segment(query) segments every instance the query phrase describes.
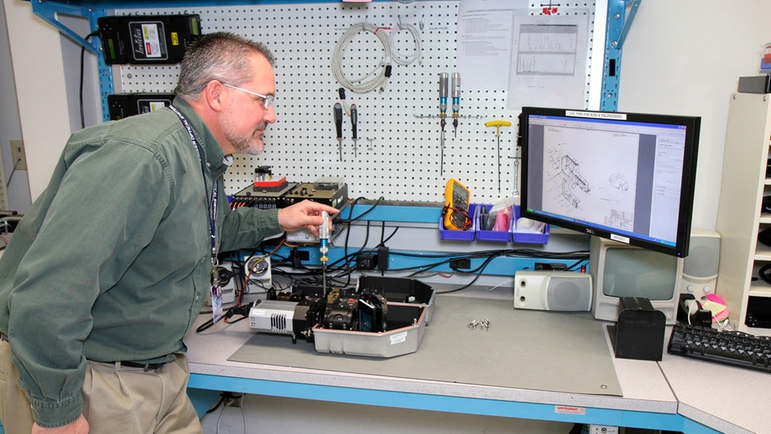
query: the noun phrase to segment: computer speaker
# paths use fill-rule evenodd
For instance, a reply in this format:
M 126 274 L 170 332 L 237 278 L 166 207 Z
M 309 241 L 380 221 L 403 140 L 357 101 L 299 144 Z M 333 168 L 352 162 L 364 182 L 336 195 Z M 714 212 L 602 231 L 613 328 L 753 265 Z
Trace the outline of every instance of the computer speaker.
M 590 275 L 575 272 L 561 271 L 517 271 L 515 275 L 514 290 L 514 309 L 523 309 L 559 311 L 589 311 L 591 307 L 592 295 L 592 281 Z
M 706 300 L 707 295 L 715 292 L 715 287 L 717 282 L 720 248 L 720 235 L 716 232 L 698 228 L 692 228 L 688 256 L 684 258 L 683 271 L 681 282 L 680 293 L 692 294 L 698 300 L 702 302 Z

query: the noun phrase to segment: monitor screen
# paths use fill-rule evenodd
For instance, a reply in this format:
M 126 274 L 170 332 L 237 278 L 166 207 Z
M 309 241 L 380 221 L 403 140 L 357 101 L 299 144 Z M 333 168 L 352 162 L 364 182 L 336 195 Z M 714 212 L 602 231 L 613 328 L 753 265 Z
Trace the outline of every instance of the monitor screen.
M 700 122 L 700 117 L 675 116 L 654 114 L 586 111 L 548 108 L 523 107 L 519 125 L 522 153 L 521 216 L 679 257 L 687 256 L 691 224 Z

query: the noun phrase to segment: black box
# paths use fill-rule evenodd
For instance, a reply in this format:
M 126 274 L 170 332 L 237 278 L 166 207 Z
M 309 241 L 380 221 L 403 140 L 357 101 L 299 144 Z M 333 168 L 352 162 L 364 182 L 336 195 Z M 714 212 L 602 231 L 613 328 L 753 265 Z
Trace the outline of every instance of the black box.
M 108 100 L 109 116 L 110 120 L 119 120 L 131 116 L 139 114 L 148 113 L 171 105 L 175 96 L 173 93 L 128 93 L 126 94 L 116 94 L 108 95 Z
M 745 325 L 752 328 L 760 328 L 771 329 L 771 298 L 767 297 L 749 296 L 746 304 Z
M 200 17 L 196 13 L 186 15 L 155 15 L 139 16 L 135 15 L 98 17 L 99 36 L 102 42 L 105 63 L 109 65 L 118 64 L 173 64 L 181 61 L 188 46 L 202 35 Z
M 301 183 L 285 194 L 286 198 L 290 199 L 292 204 L 299 202 L 306 199 L 331 206 L 341 210 L 348 205 L 348 191 L 347 184 L 342 184 L 335 182 L 317 182 L 311 183 Z
M 712 322 L 712 315 L 710 311 L 702 308 L 701 304 L 696 300 L 694 294 L 682 293 L 680 296 L 677 315 L 677 321 L 681 323 L 707 328 L 711 328 Z M 691 300 L 691 303 L 695 303 L 698 308 L 695 308 L 686 301 Z
M 664 313 L 654 309 L 647 298 L 633 297 L 625 297 L 620 300 L 620 311 L 617 324 L 613 330 L 609 327 L 610 334 L 616 357 L 620 358 L 644 360 L 661 361 L 664 347 L 666 317 Z
M 757 76 L 739 77 L 738 92 L 745 93 L 757 93 L 762 94 L 771 93 L 771 75 L 765 75 L 761 76 Z

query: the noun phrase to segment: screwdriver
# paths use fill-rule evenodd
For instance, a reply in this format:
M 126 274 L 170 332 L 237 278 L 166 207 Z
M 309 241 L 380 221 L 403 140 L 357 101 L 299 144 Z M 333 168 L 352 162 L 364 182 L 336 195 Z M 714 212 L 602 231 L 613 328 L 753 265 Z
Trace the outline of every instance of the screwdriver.
M 342 129 L 343 113 L 342 106 L 338 101 L 334 106 L 334 116 L 337 136 L 339 153 L 339 161 L 342 161 L 342 140 L 343 136 Z
M 459 73 L 452 73 L 452 105 L 453 117 L 454 137 L 457 137 L 457 131 L 459 114 L 460 92 L 461 81 Z
M 500 129 L 502 126 L 511 127 L 511 121 L 499 120 L 493 120 L 485 123 L 485 127 L 496 127 L 497 145 L 497 152 L 498 180 L 498 189 L 499 193 L 501 192 L 500 165 Z M 516 181 L 514 189 L 515 195 L 518 195 L 517 186 L 516 188 Z
M 350 112 L 352 128 L 352 139 L 354 143 L 354 153 L 355 159 L 357 156 L 357 139 L 358 141 L 357 132 L 357 106 L 354 104 L 350 104 Z
M 440 73 L 439 76 L 440 108 L 440 124 L 441 128 L 440 143 L 440 173 L 443 173 L 443 165 L 444 143 L 445 139 L 444 135 L 446 123 L 447 100 L 448 96 L 448 73 Z
M 327 254 L 329 250 L 328 247 L 330 235 L 330 220 L 328 212 L 322 211 L 323 224 L 319 226 L 320 256 L 320 261 L 322 265 L 322 289 L 326 295 L 326 267 L 328 259 Z

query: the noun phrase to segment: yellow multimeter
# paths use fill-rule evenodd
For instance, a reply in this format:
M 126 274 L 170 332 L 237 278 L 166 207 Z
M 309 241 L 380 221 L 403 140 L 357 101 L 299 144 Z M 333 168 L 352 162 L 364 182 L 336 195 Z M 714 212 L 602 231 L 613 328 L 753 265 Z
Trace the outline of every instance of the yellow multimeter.
M 452 230 L 466 230 L 472 227 L 472 221 L 469 213 L 469 209 L 471 194 L 467 187 L 452 177 L 447 182 L 445 190 L 445 206 L 443 210 L 444 219 L 443 220 L 445 228 Z

